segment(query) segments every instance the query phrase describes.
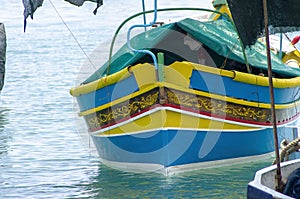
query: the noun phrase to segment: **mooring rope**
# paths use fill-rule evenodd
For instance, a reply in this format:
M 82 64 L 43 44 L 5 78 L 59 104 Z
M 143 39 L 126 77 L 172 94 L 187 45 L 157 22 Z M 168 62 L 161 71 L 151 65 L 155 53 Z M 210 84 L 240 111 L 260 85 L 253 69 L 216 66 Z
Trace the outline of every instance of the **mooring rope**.
M 289 155 L 295 152 L 300 149 L 300 137 L 299 137 L 294 140 L 288 143 L 287 142 L 286 140 L 283 140 L 280 145 L 281 147 L 280 158 L 280 162 L 288 161 L 289 159 Z M 274 160 L 272 164 L 276 164 L 276 160 Z
M 66 23 L 63 18 L 60 14 L 51 0 L 49 0 L 50 3 L 57 14 L 61 20 L 68 30 L 75 41 L 83 53 L 90 63 L 94 68 L 96 71 L 97 69 L 95 65 L 89 57 L 81 45 L 78 40 L 69 27 Z

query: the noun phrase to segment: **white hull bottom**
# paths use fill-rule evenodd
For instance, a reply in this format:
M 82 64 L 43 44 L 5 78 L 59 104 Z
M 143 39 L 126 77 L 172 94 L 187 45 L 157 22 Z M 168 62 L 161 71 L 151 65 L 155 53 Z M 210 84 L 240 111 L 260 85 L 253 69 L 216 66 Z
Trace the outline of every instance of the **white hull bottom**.
M 274 157 L 274 152 L 269 153 L 260 155 L 243 157 L 237 158 L 233 158 L 221 160 L 205 162 L 195 163 L 183 165 L 164 167 L 163 165 L 155 164 L 133 163 L 116 162 L 105 160 L 100 158 L 101 162 L 107 166 L 115 169 L 120 170 L 127 172 L 140 173 L 153 172 L 162 174 L 165 176 L 171 176 L 180 173 L 190 171 L 196 171 L 194 170 L 213 168 L 232 165 L 261 160 L 269 158 Z

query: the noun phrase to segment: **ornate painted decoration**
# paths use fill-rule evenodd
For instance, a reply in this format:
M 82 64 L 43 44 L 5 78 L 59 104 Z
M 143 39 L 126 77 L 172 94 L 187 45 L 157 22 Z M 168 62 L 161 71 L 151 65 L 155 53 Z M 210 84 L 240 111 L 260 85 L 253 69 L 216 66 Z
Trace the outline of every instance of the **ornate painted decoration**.
M 157 88 L 123 102 L 110 107 L 85 116 L 84 117 L 91 131 L 112 125 L 116 123 L 130 118 L 149 109 L 155 105 L 159 104 L 162 106 L 169 106 L 180 109 L 209 116 L 242 122 L 268 125 L 271 121 L 271 113 L 270 109 L 251 106 L 244 104 L 233 103 L 204 96 L 198 95 L 164 87 L 160 88 Z M 278 123 L 283 123 L 289 121 L 298 114 L 297 109 L 299 109 L 300 107 L 292 107 L 285 109 L 280 109 L 276 110 L 276 115 Z
M 123 119 L 139 113 L 147 109 L 148 109 L 155 104 L 158 104 L 159 94 L 158 88 L 157 88 L 150 91 L 129 100 L 108 108 L 103 110 L 98 111 L 95 113 L 85 116 L 85 119 L 90 129 L 94 129 L 110 124 L 115 123 Z
M 234 118 L 242 120 L 259 121 L 270 121 L 271 117 L 269 109 L 264 109 L 257 107 L 252 107 L 240 104 L 236 104 L 203 96 L 198 95 L 190 93 L 186 93 L 181 91 L 166 89 L 167 97 L 169 103 L 173 105 L 178 106 L 182 109 L 190 110 L 199 113 L 203 113 L 207 115 L 216 116 L 219 118 L 226 118 L 224 117 Z
M 189 110 L 190 111 L 207 115 L 215 117 L 222 118 L 233 119 L 237 121 L 243 121 L 251 123 L 257 123 L 266 124 L 270 123 L 272 118 L 271 114 L 271 110 L 268 108 L 255 107 L 242 104 L 233 103 L 216 99 L 185 92 L 180 91 L 166 88 L 168 103 L 181 109 Z M 296 111 L 300 109 L 299 104 L 298 107 L 292 106 L 294 107 L 283 109 L 276 109 L 276 115 L 277 123 L 282 123 L 286 122 L 290 120 L 298 114 L 300 114 Z

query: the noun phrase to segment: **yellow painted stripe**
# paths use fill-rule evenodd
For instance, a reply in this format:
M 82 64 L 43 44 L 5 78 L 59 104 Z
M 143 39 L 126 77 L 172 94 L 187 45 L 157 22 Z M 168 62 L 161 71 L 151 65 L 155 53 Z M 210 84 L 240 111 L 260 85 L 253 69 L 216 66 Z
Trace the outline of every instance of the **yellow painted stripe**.
M 269 86 L 269 84 L 268 77 L 264 77 L 256 75 L 244 73 L 236 71 L 234 71 L 235 74 L 234 79 L 235 81 L 244 82 L 242 83 L 252 84 L 260 86 Z M 273 78 L 273 84 L 274 88 L 288 88 L 293 87 L 300 86 L 300 77 L 294 77 L 296 78 L 285 79 Z
M 129 71 L 134 74 L 135 78 L 139 88 L 141 88 L 146 85 L 157 82 L 157 77 L 155 68 L 153 65 L 149 64 L 145 63 L 147 64 L 138 64 L 129 68 Z
M 288 53 L 283 56 L 282 60 L 285 64 L 287 61 L 292 59 L 297 61 L 300 68 L 300 54 L 298 50 L 294 50 L 294 51 Z
M 231 18 L 232 18 L 231 13 L 227 5 L 223 4 L 218 4 L 220 5 L 214 6 L 216 10 L 224 14 L 226 14 Z M 214 14 L 211 14 L 210 18 L 211 20 L 215 20 L 220 19 L 218 18 L 222 15 L 216 13 L 212 13 Z
M 113 101 L 103 105 L 99 106 L 95 108 L 90 109 L 79 113 L 80 116 L 82 116 L 90 114 L 96 112 L 100 110 L 107 109 L 105 108 L 111 107 L 122 102 L 127 101 L 135 97 L 151 90 L 159 86 L 159 84 L 157 83 L 153 84 L 144 85 L 142 89 L 138 91 L 126 96 Z
M 83 116 L 88 115 L 107 108 L 128 100 L 142 94 L 151 90 L 157 87 L 165 87 L 175 89 L 184 92 L 202 96 L 215 99 L 220 100 L 226 101 L 232 103 L 239 104 L 247 106 L 265 108 L 271 108 L 271 105 L 266 103 L 262 103 L 246 101 L 241 99 L 237 99 L 225 96 L 210 93 L 191 89 L 185 88 L 168 83 L 164 82 L 157 82 L 152 84 L 146 85 L 140 90 L 132 94 L 116 100 L 98 107 L 87 110 L 79 113 L 80 116 Z M 277 109 L 285 109 L 300 105 L 298 104 L 300 103 L 299 99 L 297 102 L 286 104 L 280 104 L 282 105 L 276 104 L 275 107 Z
M 212 67 L 202 65 L 189 62 L 175 62 L 168 67 L 179 72 L 177 73 L 186 79 L 182 84 L 183 87 L 187 87 L 191 73 L 191 69 L 192 69 L 228 77 L 233 78 L 233 80 L 241 82 L 248 84 L 252 84 L 260 86 L 268 86 L 268 77 L 264 77 L 256 75 L 234 71 L 229 71 Z M 96 81 L 83 85 L 70 89 L 71 96 L 78 96 L 82 94 L 88 93 L 112 84 L 129 77 L 132 74 L 128 71 L 128 67 L 116 73 L 105 77 L 104 77 Z M 139 86 L 142 86 L 155 80 L 155 76 L 153 68 L 150 64 L 146 63 L 147 64 L 139 64 L 130 68 L 130 70 L 134 72 Z M 300 77 L 294 77 L 296 78 L 285 79 L 273 78 L 274 88 L 284 88 L 300 86 Z M 168 76 L 168 72 L 170 69 L 166 68 L 167 75 L 166 81 L 171 83 L 175 83 L 178 85 L 172 76 L 174 73 L 174 71 Z M 146 68 L 147 70 L 143 72 L 142 68 Z M 148 73 L 145 78 L 140 78 Z M 144 74 L 142 76 L 138 74 L 140 73 Z
M 152 83 L 156 81 L 156 74 L 154 66 L 150 64 L 146 63 L 147 64 L 139 64 L 125 68 L 118 72 L 89 83 L 87 84 L 82 85 L 70 89 L 70 94 L 75 97 L 84 94 L 100 89 L 106 86 L 114 84 L 129 77 L 130 75 L 134 74 L 138 85 L 140 87 L 144 86 L 146 84 Z
M 196 95 L 198 95 L 210 98 L 226 101 L 227 102 L 239 104 L 248 106 L 264 108 L 271 108 L 271 105 L 267 103 L 261 103 L 249 101 L 241 100 L 243 99 L 238 99 L 220 95 L 210 93 L 196 90 L 183 88 L 178 86 L 166 83 L 161 83 L 161 85 L 166 87 L 175 89 L 181 91 L 189 93 L 193 93 Z M 297 105 L 300 103 L 300 100 L 296 101 L 298 102 L 295 102 L 287 104 L 276 104 L 275 107 L 277 109 L 284 109 L 296 106 Z
M 112 84 L 117 83 L 117 82 L 127 78 L 132 74 L 128 71 L 128 67 L 124 69 L 111 75 L 107 76 L 95 81 L 91 82 L 87 84 L 82 85 L 70 89 L 70 94 L 75 97 L 80 95 L 88 93 L 99 89 Z
M 190 84 L 190 78 L 194 69 L 194 65 L 189 62 L 175 62 L 169 66 L 165 66 L 164 68 L 165 82 L 167 82 L 174 85 L 180 86 L 184 88 L 188 88 Z
M 194 69 L 197 70 L 209 73 L 218 75 L 225 76 L 232 78 L 234 78 L 234 74 L 235 75 L 233 71 L 230 71 L 226 70 L 204 65 L 194 63 L 186 62 L 187 63 L 192 64 Z M 183 63 L 185 63 L 184 61 Z
M 243 73 L 235 71 L 229 71 L 188 62 L 175 62 L 166 68 L 166 82 L 154 82 L 155 74 L 154 68 L 149 64 L 139 64 L 130 68 L 128 72 L 127 68 L 112 75 L 105 77 L 94 82 L 71 89 L 71 94 L 74 96 L 94 91 L 98 89 L 117 82 L 125 78 L 129 77 L 131 73 L 138 77 L 137 80 L 140 90 L 132 94 L 103 105 L 80 113 L 81 116 L 90 114 L 117 104 L 130 99 L 150 90 L 156 87 L 164 86 L 169 88 L 173 88 L 185 92 L 216 99 L 248 106 L 266 108 L 270 108 L 270 104 L 247 101 L 224 96 L 209 93 L 190 89 L 188 87 L 192 70 L 196 70 L 233 78 L 237 81 L 249 84 L 254 84 L 262 86 L 268 86 L 268 78 L 250 74 Z M 300 84 L 300 77 L 289 79 L 273 79 L 275 88 L 279 88 L 299 86 Z M 289 108 L 295 106 L 294 102 L 289 104 L 281 105 L 275 105 L 275 108 L 280 109 Z M 144 72 L 141 72 L 144 67 L 149 74 L 149 78 Z M 143 79 L 138 73 L 142 73 L 145 78 Z M 299 101 L 295 105 L 298 105 Z
M 232 131 L 236 130 L 240 131 L 241 130 L 249 131 L 254 130 L 258 130 L 259 128 L 252 127 L 235 124 L 212 120 L 184 114 L 163 109 L 150 114 L 140 118 L 132 120 L 128 123 L 116 127 L 100 133 L 97 135 L 119 135 L 137 132 L 147 131 L 155 129 L 166 128 L 172 128 L 195 129 L 201 129 L 218 130 L 222 129 L 223 130 L 232 130 Z
M 230 77 L 231 78 L 236 81 L 248 84 L 251 84 L 259 86 L 269 86 L 268 77 L 264 77 L 257 75 L 235 71 L 230 71 L 216 68 L 202 65 L 188 62 L 179 62 L 173 64 L 181 64 L 185 65 L 188 64 L 192 64 L 194 69 L 197 70 L 210 73 L 213 74 Z M 293 87 L 300 86 L 300 77 L 296 77 L 292 78 L 273 78 L 274 89 L 275 88 L 288 88 Z

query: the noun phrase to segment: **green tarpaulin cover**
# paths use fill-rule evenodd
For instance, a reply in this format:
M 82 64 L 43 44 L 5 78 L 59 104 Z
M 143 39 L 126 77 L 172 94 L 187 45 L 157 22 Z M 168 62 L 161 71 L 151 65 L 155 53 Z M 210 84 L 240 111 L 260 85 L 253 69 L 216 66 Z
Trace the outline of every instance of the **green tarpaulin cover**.
M 221 20 L 205 22 L 200 22 L 200 21 L 187 18 L 178 22 L 165 25 L 140 34 L 131 39 L 131 45 L 136 49 L 147 49 L 156 52 L 155 49 L 156 45 L 161 42 L 170 34 L 175 31 L 190 35 L 195 39 L 201 42 L 217 54 L 242 63 L 245 63 L 241 45 L 234 27 L 228 20 Z M 147 55 L 140 53 L 133 53 L 126 44 L 111 58 L 113 60 L 108 69 L 108 62 L 101 67 L 85 81 L 82 83 L 85 84 L 94 81 L 108 74 L 106 73 L 112 74 L 128 66 L 138 63 L 138 60 Z M 267 70 L 268 66 L 267 67 L 266 47 L 262 43 L 258 42 L 256 44 L 246 49 L 246 55 L 249 63 L 252 67 Z M 275 54 L 272 54 L 272 62 L 273 72 L 280 74 L 283 76 L 290 77 L 300 76 L 300 69 L 296 68 L 292 68 L 285 65 L 282 62 Z

